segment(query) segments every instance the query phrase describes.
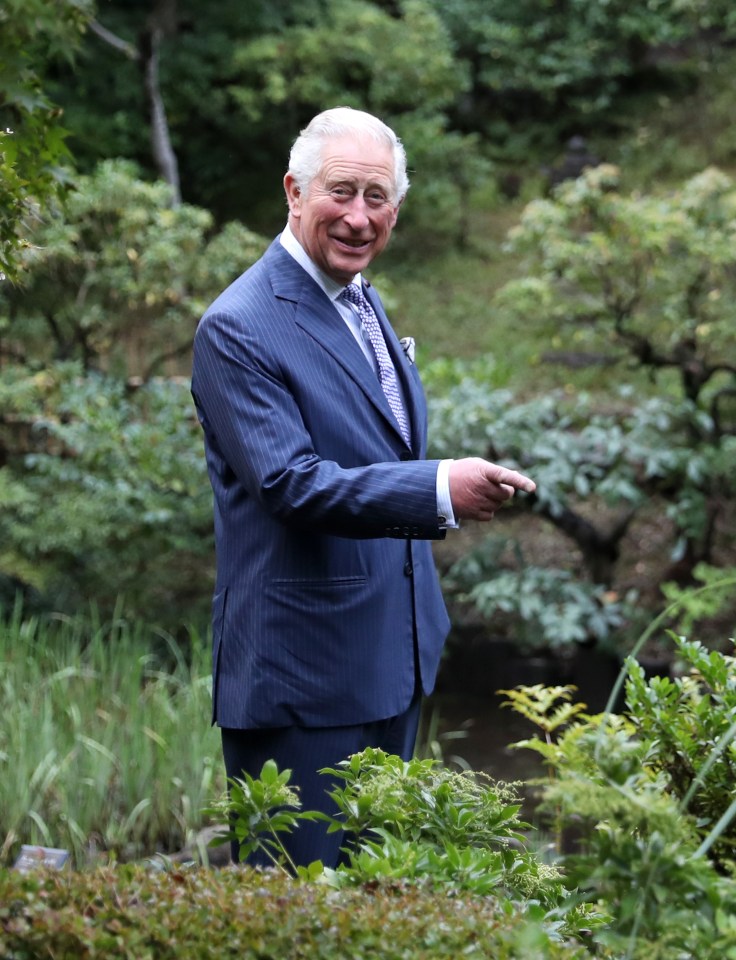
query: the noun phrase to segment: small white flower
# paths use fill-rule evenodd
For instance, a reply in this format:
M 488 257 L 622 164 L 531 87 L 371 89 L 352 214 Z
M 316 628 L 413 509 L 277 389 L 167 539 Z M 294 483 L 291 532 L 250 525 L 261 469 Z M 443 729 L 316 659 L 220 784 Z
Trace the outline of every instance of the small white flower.
M 413 364 L 415 361 L 415 341 L 413 337 L 405 337 L 400 339 L 400 343 L 409 363 Z

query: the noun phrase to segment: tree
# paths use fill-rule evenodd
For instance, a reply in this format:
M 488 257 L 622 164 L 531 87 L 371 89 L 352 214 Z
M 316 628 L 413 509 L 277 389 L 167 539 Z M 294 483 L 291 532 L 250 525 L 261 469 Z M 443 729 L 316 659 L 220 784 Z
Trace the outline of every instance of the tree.
M 186 377 L 173 376 L 189 349 L 197 320 L 215 294 L 261 254 L 266 242 L 236 222 L 215 233 L 209 212 L 184 204 L 172 209 L 169 184 L 140 182 L 129 162 L 108 161 L 89 176 L 79 177 L 65 204 L 36 226 L 32 245 L 22 253 L 23 290 L 8 288 L 0 299 L 0 323 L 5 324 L 4 355 L 0 358 L 0 585 L 34 592 L 56 609 L 75 609 L 92 598 L 106 611 L 124 594 L 130 613 L 171 623 L 206 606 L 212 553 L 211 503 L 200 434 Z
M 634 408 L 634 425 L 660 404 L 649 428 L 649 446 L 662 449 L 645 456 L 636 484 L 643 493 L 664 496 L 678 535 L 675 557 L 683 563 L 682 574 L 687 577 L 697 562 L 710 559 L 718 517 L 734 494 L 734 455 L 736 432 L 736 280 L 734 248 L 736 185 L 722 172 L 709 168 L 667 196 L 620 195 L 617 168 L 602 166 L 559 188 L 553 199 L 531 203 L 511 237 L 512 250 L 529 254 L 537 275 L 508 285 L 498 299 L 514 315 L 532 310 L 540 319 L 555 322 L 574 333 L 577 345 L 588 343 L 605 351 L 611 343 L 619 357 L 648 372 L 666 399 L 648 401 Z
M 198 425 L 185 379 L 155 379 L 131 390 L 121 379 L 99 372 L 85 372 L 79 362 L 55 363 L 32 375 L 17 367 L 4 370 L 0 383 L 0 465 L 0 600 L 12 603 L 15 591 L 54 611 L 76 612 L 92 601 L 106 615 L 121 598 L 129 615 L 174 628 L 183 621 L 198 617 L 202 624 L 211 586 L 210 573 L 212 555 L 211 504 Z
M 716 443 L 736 428 L 732 399 L 736 396 L 736 284 L 734 242 L 735 235 L 736 185 L 728 176 L 714 168 L 707 169 L 667 196 L 618 193 L 619 171 L 611 165 L 601 165 L 574 182 L 562 185 L 552 199 L 531 202 L 510 237 L 510 251 L 531 257 L 532 277 L 506 285 L 497 302 L 516 317 L 531 310 L 540 318 L 574 331 L 576 342 L 605 348 L 612 343 L 619 358 L 628 357 L 655 376 L 670 371 L 675 376 L 674 390 L 708 415 L 711 423 L 707 429 Z
M 33 368 L 51 361 L 79 360 L 85 371 L 106 369 L 147 381 L 168 362 L 189 351 L 196 323 L 211 298 L 264 250 L 265 241 L 240 224 L 232 223 L 215 235 L 212 217 L 207 211 L 186 204 L 171 208 L 171 187 L 161 181 L 150 183 L 137 179 L 135 167 L 127 161 L 104 161 L 91 176 L 79 176 L 63 207 L 48 211 L 45 220 L 37 224 L 32 236 L 34 244 L 22 257 L 23 289 L 8 289 L 0 297 L 0 327 L 7 326 L 6 350 L 15 359 Z
M 47 73 L 55 59 L 71 61 L 91 14 L 92 0 L 7 0 L 0 12 L 0 273 L 15 279 L 18 250 L 28 242 L 25 236 L 41 205 L 59 195 L 66 178 L 61 166 L 69 157 L 65 144 L 66 132 L 61 124 L 61 113 L 48 98 L 45 92 Z
M 516 465 L 537 480 L 537 493 L 519 502 L 572 541 L 576 549 L 557 572 L 536 564 L 534 544 L 514 548 L 502 540 L 487 541 L 478 553 L 459 561 L 449 574 L 450 585 L 467 596 L 486 617 L 503 611 L 527 622 L 522 634 L 530 647 L 609 636 L 632 613 L 620 604 L 637 577 L 625 579 L 619 566 L 625 537 L 652 539 L 639 532 L 654 509 L 659 514 L 659 579 L 688 583 L 698 562 L 717 563 L 716 546 L 734 542 L 728 531 L 736 497 L 736 262 L 734 239 L 735 183 L 717 170 L 706 170 L 666 196 L 620 195 L 617 170 L 604 165 L 559 188 L 551 199 L 532 201 L 510 236 L 509 250 L 524 259 L 525 277 L 509 283 L 497 293 L 494 306 L 510 326 L 537 323 L 557 332 L 558 341 L 612 355 L 621 370 L 628 361 L 631 384 L 621 383 L 615 396 L 553 394 L 523 400 L 489 386 L 489 371 L 482 363 L 459 373 L 457 383 L 431 404 L 433 455 L 481 454 Z M 650 605 L 657 603 L 656 584 L 639 583 Z
M 176 0 L 172 24 L 162 35 L 159 49 L 161 93 L 185 199 L 212 210 L 218 219 L 242 218 L 270 232 L 283 224 L 284 210 L 280 175 L 296 134 L 314 114 L 329 106 L 345 104 L 375 112 L 395 127 L 406 143 L 417 186 L 404 228 L 422 230 L 429 219 L 451 239 L 462 238 L 470 188 L 487 171 L 477 138 L 462 135 L 448 127 L 447 108 L 466 87 L 466 71 L 454 58 L 447 31 L 427 0 L 405 0 L 389 5 L 359 0 L 314 0 L 310 3 L 248 4 L 228 0 L 213 7 L 204 18 L 194 0 Z M 112 75 L 109 47 L 91 35 L 73 69 L 60 73 L 56 93 L 64 105 L 75 133 L 75 152 L 87 170 L 102 156 L 127 156 L 153 173 L 146 101 L 140 74 L 139 35 L 148 29 L 149 5 L 140 0 L 125 3 L 115 0 L 100 11 L 100 24 L 130 50 L 138 60 L 119 57 Z
M 605 116 L 616 122 L 610 110 L 636 82 L 661 83 L 678 70 L 689 72 L 694 81 L 698 71 L 697 52 L 699 38 L 704 28 L 725 39 L 735 36 L 736 18 L 727 0 L 656 0 L 636 5 L 626 0 L 500 0 L 430 0 L 451 33 L 458 59 L 468 66 L 472 80 L 468 94 L 456 103 L 453 118 L 462 129 L 481 131 L 488 137 L 495 156 L 525 162 L 531 149 L 555 149 L 563 139 L 600 123 Z M 656 50 L 678 46 L 696 48 L 696 55 L 690 63 L 656 62 Z

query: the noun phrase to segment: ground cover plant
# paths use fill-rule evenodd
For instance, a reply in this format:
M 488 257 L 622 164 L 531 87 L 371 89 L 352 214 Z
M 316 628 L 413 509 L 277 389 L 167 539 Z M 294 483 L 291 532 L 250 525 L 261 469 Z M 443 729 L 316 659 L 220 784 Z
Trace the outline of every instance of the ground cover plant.
M 507 691 L 509 704 L 533 722 L 543 734 L 517 744 L 539 752 L 550 769 L 541 809 L 549 812 L 558 840 L 558 862 L 549 865 L 526 846 L 509 787 L 489 784 L 469 773 L 455 774 L 428 760 L 403 761 L 370 749 L 325 772 L 340 782 L 332 792 L 342 816 L 331 825 L 348 832 L 348 862 L 332 871 L 317 863 L 295 871 L 302 882 L 317 881 L 342 890 L 402 881 L 456 896 L 489 898 L 540 923 L 544 934 L 589 947 L 592 955 L 620 960 L 736 957 L 736 879 L 733 854 L 736 803 L 733 799 L 736 727 L 736 659 L 673 635 L 681 672 L 674 678 L 647 678 L 634 658 L 626 663 L 626 711 L 589 716 L 567 688 L 522 687 Z M 278 840 L 279 831 L 297 829 L 300 816 L 298 799 L 288 785 L 288 771 L 279 772 L 270 762 L 259 777 L 233 782 L 231 797 L 220 804 L 245 854 L 262 845 L 287 877 L 289 864 Z
M 336 784 L 330 792 L 339 813 L 334 818 L 301 810 L 297 793 L 289 787 L 289 771 L 278 771 L 271 760 L 264 767 L 259 778 L 236 779 L 218 806 L 222 819 L 230 822 L 229 839 L 238 839 L 243 860 L 258 847 L 267 851 L 274 865 L 307 879 L 320 876 L 336 888 L 394 878 L 406 879 L 450 893 L 487 894 L 511 903 L 531 901 L 563 922 L 567 931 L 601 922 L 592 911 L 579 914 L 573 904 L 563 907 L 568 896 L 559 871 L 527 850 L 524 832 L 530 826 L 519 819 L 520 804 L 514 788 L 470 771 L 454 772 L 435 760 L 414 758 L 409 762 L 370 747 L 322 773 Z M 325 820 L 331 830 L 344 831 L 348 862 L 333 871 L 317 863 L 295 870 L 279 840 L 279 833 L 296 829 L 303 818 Z

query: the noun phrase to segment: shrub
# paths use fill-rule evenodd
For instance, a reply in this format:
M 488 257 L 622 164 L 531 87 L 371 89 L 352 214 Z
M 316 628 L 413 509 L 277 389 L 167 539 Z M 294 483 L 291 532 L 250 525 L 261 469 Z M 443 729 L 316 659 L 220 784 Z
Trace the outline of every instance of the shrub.
M 580 907 L 564 885 L 560 872 L 527 849 L 523 830 L 529 826 L 518 820 L 519 806 L 513 787 L 494 783 L 480 774 L 454 772 L 429 759 L 404 760 L 370 747 L 342 762 L 337 768 L 321 771 L 341 783 L 330 792 L 339 812 L 336 817 L 300 810 L 298 798 L 288 786 L 290 770 L 278 772 L 273 760 L 266 763 L 259 778 L 234 779 L 229 796 L 221 799 L 217 809 L 231 824 L 226 839 L 235 838 L 241 843 L 241 858 L 261 847 L 288 876 L 287 866 L 302 879 L 319 880 L 338 889 L 393 881 L 410 882 L 442 894 L 491 896 L 511 913 L 520 910 L 536 918 L 548 935 L 570 937 L 605 922 L 604 914 L 592 907 Z M 277 834 L 295 829 L 303 818 L 326 820 L 330 831 L 340 830 L 346 833 L 347 862 L 332 870 L 317 862 L 295 869 Z
M 272 871 L 228 869 L 215 873 L 200 870 L 151 874 L 133 867 L 68 875 L 0 873 L 0 959 L 18 960 L 44 956 L 64 960 L 98 956 L 120 960 L 209 960 L 236 956 L 242 960 L 329 960 L 390 958 L 394 960 L 432 960 L 443 957 L 473 960 L 527 960 L 534 958 L 580 960 L 590 955 L 582 947 L 552 938 L 534 919 L 491 898 L 464 899 L 434 894 L 397 881 L 372 885 L 371 889 L 334 891 L 326 885 L 298 884 Z
M 626 702 L 627 714 L 587 717 L 565 706 L 570 725 L 555 743 L 548 732 L 516 745 L 534 749 L 544 757 L 553 775 L 544 793 L 544 809 L 552 812 L 570 851 L 564 858 L 565 879 L 590 903 L 605 904 L 612 918 L 611 927 L 599 933 L 599 941 L 627 958 L 736 958 L 736 883 L 734 853 L 736 804 L 733 800 L 736 691 L 733 658 L 705 648 L 698 642 L 675 638 L 678 655 L 690 672 L 674 679 L 656 677 L 647 681 L 639 664 L 629 659 Z

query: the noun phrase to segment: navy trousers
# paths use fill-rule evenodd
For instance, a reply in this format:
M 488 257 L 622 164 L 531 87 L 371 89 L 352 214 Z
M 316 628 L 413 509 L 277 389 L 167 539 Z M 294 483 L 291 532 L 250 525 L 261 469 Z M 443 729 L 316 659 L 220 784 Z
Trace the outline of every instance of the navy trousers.
M 390 754 L 396 754 L 407 760 L 412 758 L 419 723 L 421 696 L 416 694 L 407 711 L 397 716 L 374 722 L 349 726 L 308 728 L 294 727 L 246 730 L 227 728 L 221 730 L 225 767 L 228 778 L 242 777 L 243 771 L 256 778 L 267 760 L 274 759 L 280 769 L 292 769 L 290 784 L 297 786 L 303 810 L 318 810 L 334 816 L 338 812 L 327 792 L 336 784 L 332 779 L 317 772 L 324 767 L 336 768 L 340 761 L 368 747 L 379 748 Z M 282 834 L 284 845 L 296 865 L 306 865 L 319 859 L 327 868 L 337 866 L 345 839 L 343 832 L 328 833 L 324 823 L 301 822 L 291 834 Z M 259 852 L 247 860 L 250 865 L 270 866 L 268 858 Z M 234 843 L 231 849 L 233 861 L 239 861 L 238 844 Z

